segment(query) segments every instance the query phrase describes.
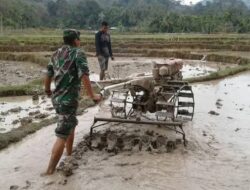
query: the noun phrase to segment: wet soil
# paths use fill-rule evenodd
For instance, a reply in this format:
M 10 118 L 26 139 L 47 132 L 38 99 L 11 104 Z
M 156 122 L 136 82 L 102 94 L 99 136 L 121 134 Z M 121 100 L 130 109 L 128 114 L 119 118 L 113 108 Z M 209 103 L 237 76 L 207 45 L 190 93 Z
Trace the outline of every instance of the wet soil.
M 36 64 L 26 62 L 0 61 L 0 86 L 15 85 L 26 84 L 31 81 L 35 79 L 39 79 L 43 77 L 47 67 L 43 67 Z M 114 79 L 121 78 L 125 78 L 129 76 L 134 76 L 138 74 L 150 74 L 154 63 L 157 62 L 164 62 L 164 58 L 153 58 L 133 57 L 129 58 L 123 57 L 117 57 L 114 62 L 110 60 L 109 65 L 109 76 Z M 183 72 L 184 78 L 204 76 L 221 69 L 225 69 L 227 67 L 234 67 L 237 65 L 231 64 L 211 62 L 192 60 L 184 60 L 184 65 Z M 90 71 L 91 76 L 96 76 L 95 80 L 99 78 L 98 76 L 100 71 L 99 64 L 96 57 L 89 57 L 88 59 Z M 48 57 L 51 52 L 45 52 L 42 56 Z M 41 52 L 39 55 L 41 56 Z
M 9 131 L 13 128 L 32 122 L 32 120 L 37 121 L 37 120 L 46 118 L 48 113 L 52 117 L 54 113 L 52 107 L 50 100 L 37 97 L 25 96 L 27 97 L 18 97 L 0 98 L 0 109 L 1 107 L 0 116 L 0 133 L 4 133 Z M 132 78 L 139 75 L 145 75 L 150 74 L 154 63 L 159 62 L 164 62 L 164 59 L 154 58 L 150 59 L 146 58 L 118 58 L 114 61 L 110 61 L 109 68 L 109 73 L 111 78 L 123 78 L 130 77 Z M 203 76 L 207 75 L 220 69 L 226 67 L 224 64 L 220 64 L 212 62 L 196 61 L 192 60 L 184 60 L 183 75 L 185 79 L 192 77 L 196 77 Z M 10 74 L 21 68 L 23 72 L 23 76 L 16 75 L 12 77 L 8 77 L 2 78 L 2 80 L 5 80 L 5 85 L 13 83 L 17 80 L 21 83 L 26 81 L 25 77 L 29 76 L 29 72 L 34 72 L 32 76 L 34 76 L 30 80 L 41 77 L 42 73 L 41 72 L 42 68 L 29 63 L 11 62 L 4 62 L 9 73 Z M 88 61 L 91 73 L 90 78 L 93 81 L 99 81 L 99 64 L 96 58 L 90 57 Z M 36 72 L 28 68 L 30 67 L 36 69 L 39 74 L 34 74 Z M 7 68 L 8 64 L 14 67 L 18 67 L 14 71 L 12 67 Z M 22 108 L 16 111 L 11 109 L 17 109 Z M 8 82 L 4 79 L 8 78 Z M 39 111 L 43 113 L 35 113 Z M 235 65 L 231 65 L 232 67 Z
M 154 63 L 161 63 L 165 61 L 165 59 L 163 58 L 148 58 L 138 57 L 128 58 L 120 57 L 115 59 L 115 61 L 110 60 L 109 65 L 109 74 L 111 78 L 125 78 L 131 76 L 135 76 L 139 74 L 151 74 Z M 184 64 L 183 73 L 184 78 L 196 77 L 208 75 L 212 72 L 229 67 L 234 67 L 237 65 L 231 64 L 221 63 L 201 61 L 197 60 L 184 60 Z M 99 64 L 96 58 L 95 57 L 91 57 L 89 58 L 88 59 L 89 63 L 89 67 L 92 74 L 94 74 L 98 75 L 99 73 Z
M 24 126 L 32 122 L 38 122 L 42 120 L 47 118 L 51 118 L 55 116 L 55 112 L 54 110 L 50 99 L 44 96 L 37 97 L 39 98 L 35 100 L 34 101 L 34 97 L 30 96 L 21 96 L 19 97 L 10 97 L 0 98 L 0 127 L 2 130 L 1 129 L 0 133 L 4 133 L 8 132 L 14 128 L 19 128 L 17 127 Z
M 42 67 L 31 63 L 25 62 L 2 61 L 0 61 L 0 62 L 0 86 L 12 85 L 16 85 L 25 84 L 33 80 L 41 78 L 44 75 L 42 71 L 43 68 Z
M 98 113 L 101 108 L 97 107 L 89 109 L 87 113 L 79 117 L 79 126 L 77 127 L 76 146 L 75 153 L 83 153 L 75 157 L 66 159 L 71 165 L 73 175 L 70 177 L 65 177 L 59 172 L 52 176 L 48 177 L 40 177 L 40 173 L 45 169 L 48 161 L 52 144 L 55 138 L 53 132 L 54 125 L 44 128 L 40 131 L 19 143 L 7 149 L 0 152 L 0 187 L 8 190 L 11 186 L 26 187 L 28 180 L 29 184 L 28 189 L 72 189 L 76 190 L 85 189 L 179 189 L 195 190 L 204 189 L 227 190 L 248 190 L 250 187 L 249 173 L 250 169 L 250 156 L 249 143 L 250 133 L 249 128 L 250 104 L 248 100 L 250 92 L 250 72 L 215 82 L 195 84 L 193 88 L 195 96 L 196 106 L 195 116 L 193 122 L 186 123 L 184 127 L 189 141 L 187 148 L 179 144 L 171 153 L 142 151 L 121 151 L 117 153 L 97 149 L 90 151 L 84 148 L 84 140 L 82 137 L 87 135 L 94 115 Z M 104 134 L 107 129 L 113 130 L 117 130 L 118 137 L 125 131 L 125 138 L 133 130 L 140 130 L 139 136 L 148 136 L 153 131 L 169 138 L 173 135 L 168 131 L 160 129 L 155 126 L 133 125 L 118 125 L 114 124 L 100 129 L 99 134 Z M 208 113 L 212 110 L 220 114 L 216 116 Z M 130 142 L 125 139 L 123 144 Z M 101 136 L 97 138 L 97 142 L 101 139 Z M 177 134 L 174 138 L 180 138 Z

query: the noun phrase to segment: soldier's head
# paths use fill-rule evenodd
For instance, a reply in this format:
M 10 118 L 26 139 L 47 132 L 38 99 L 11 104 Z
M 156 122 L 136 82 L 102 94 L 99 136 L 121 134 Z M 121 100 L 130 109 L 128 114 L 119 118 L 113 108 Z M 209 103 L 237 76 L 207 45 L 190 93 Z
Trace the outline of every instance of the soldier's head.
M 68 30 L 64 30 L 63 35 L 64 44 L 67 45 L 78 47 L 80 46 L 80 32 L 74 29 L 66 29 Z
M 108 32 L 109 26 L 109 24 L 105 21 L 104 20 L 101 24 L 101 31 L 105 33 Z

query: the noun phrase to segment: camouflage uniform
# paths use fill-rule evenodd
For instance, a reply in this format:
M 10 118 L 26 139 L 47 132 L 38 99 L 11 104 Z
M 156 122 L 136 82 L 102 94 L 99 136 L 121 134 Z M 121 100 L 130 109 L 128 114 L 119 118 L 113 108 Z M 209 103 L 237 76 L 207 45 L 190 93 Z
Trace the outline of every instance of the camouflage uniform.
M 65 45 L 60 48 L 53 54 L 50 63 L 48 64 L 47 71 L 48 69 L 47 75 L 50 77 L 54 77 L 55 83 L 55 89 L 52 95 L 52 102 L 58 116 L 58 120 L 57 127 L 55 130 L 56 136 L 65 139 L 69 136 L 71 132 L 76 126 L 78 122 L 76 116 L 78 105 L 79 96 L 80 96 L 81 79 L 84 74 L 88 75 L 89 71 L 86 57 L 84 52 L 78 48 Z M 68 34 L 64 32 L 64 36 Z

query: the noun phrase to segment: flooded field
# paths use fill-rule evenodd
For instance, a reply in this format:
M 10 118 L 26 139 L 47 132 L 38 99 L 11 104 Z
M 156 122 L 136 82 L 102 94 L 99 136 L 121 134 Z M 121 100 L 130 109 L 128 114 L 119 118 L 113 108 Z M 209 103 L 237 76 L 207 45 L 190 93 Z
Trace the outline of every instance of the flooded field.
M 41 78 L 45 74 L 42 72 L 43 68 L 42 66 L 36 65 L 32 63 L 26 62 L 4 61 L 1 61 L 0 59 L 0 86 L 11 85 L 17 85 L 24 84 L 33 80 Z
M 36 100 L 32 100 L 32 96 L 24 96 L 20 97 L 16 97 L 0 98 L 0 133 L 5 133 L 11 130 L 11 129 L 19 127 L 23 123 L 29 123 L 34 120 L 36 122 L 42 119 L 46 118 L 50 118 L 55 116 L 52 106 L 51 102 L 48 98 L 44 97 L 40 97 Z M 132 77 L 138 74 L 151 74 L 153 65 L 155 63 L 160 63 L 165 61 L 164 59 L 150 58 L 152 59 L 144 58 L 118 58 L 114 61 L 110 62 L 110 74 L 112 78 L 121 78 Z M 182 70 L 183 75 L 184 79 L 187 79 L 193 77 L 205 76 L 220 69 L 225 67 L 225 65 L 212 62 L 208 62 L 191 60 L 184 60 L 184 66 Z M 99 73 L 98 75 L 99 66 L 96 58 L 89 58 L 89 64 L 91 72 L 90 79 L 93 81 L 99 81 Z M 13 80 L 19 80 L 13 78 L 16 78 L 12 76 Z M 44 68 L 41 67 L 41 72 Z M 232 68 L 235 65 L 231 65 Z M 136 74 L 135 71 L 135 66 L 136 68 Z M 39 66 L 37 69 L 39 70 Z
M 39 79 L 44 76 L 46 70 L 46 66 L 43 67 L 33 63 L 24 62 L 6 61 L 0 61 L 0 68 L 1 66 L 0 73 L 1 73 L 0 78 L 0 86 L 16 85 L 25 84 L 35 79 Z M 123 78 L 135 74 L 135 67 L 137 74 L 146 73 L 151 73 L 152 68 L 154 63 L 159 62 L 164 62 L 164 58 L 149 58 L 137 57 L 131 58 L 119 57 L 114 61 L 109 61 L 109 74 L 111 78 Z M 225 64 L 220 64 L 213 62 L 208 62 L 193 60 L 185 60 L 184 68 L 183 70 L 184 78 L 199 76 L 203 76 L 215 71 L 221 68 L 221 69 L 225 67 Z M 95 80 L 99 74 L 99 64 L 96 57 L 89 57 L 88 59 L 90 71 Z M 230 67 L 234 66 L 231 63 Z
M 52 106 L 51 100 L 45 97 L 46 96 L 36 97 L 38 99 L 34 100 L 32 99 L 35 97 L 30 96 L 22 96 L 20 97 L 0 97 L 0 133 L 5 133 L 13 129 L 14 128 L 20 127 L 20 125 L 24 125 L 33 122 L 37 122 L 43 119 L 48 118 L 55 116 L 55 112 Z
M 208 83 L 206 82 L 193 85 L 196 105 L 194 122 L 186 123 L 184 127 L 189 141 L 187 148 L 179 144 L 173 152 L 167 153 L 162 153 L 142 151 L 132 152 L 123 152 L 116 155 L 108 153 L 104 151 L 87 151 L 77 162 L 78 168 L 71 177 L 67 178 L 58 173 L 50 177 L 40 177 L 40 174 L 45 170 L 49 157 L 52 144 L 55 138 L 54 133 L 55 124 L 44 128 L 20 142 L 0 152 L 0 185 L 1 189 L 9 189 L 11 186 L 20 189 L 70 189 L 78 190 L 83 189 L 110 189 L 112 183 L 112 189 L 170 189 L 177 190 L 181 189 L 194 190 L 206 189 L 223 190 L 246 190 L 250 189 L 250 180 L 249 176 L 250 166 L 250 152 L 249 148 L 250 130 L 249 126 L 250 118 L 250 103 L 249 99 L 250 89 L 250 73 L 249 72 L 226 79 Z M 93 115 L 101 113 L 103 106 L 88 109 L 86 113 L 79 117 L 79 125 L 77 128 L 77 138 L 75 145 L 82 141 L 82 137 L 88 133 L 93 120 Z M 149 129 L 162 133 L 154 126 L 121 125 L 119 127 L 128 131 L 139 129 L 143 131 Z
M 152 70 L 154 63 L 164 63 L 166 59 L 160 58 L 150 58 L 136 57 L 130 58 L 118 57 L 114 61 L 110 61 L 109 64 L 109 74 L 111 78 L 124 78 L 138 74 L 144 73 L 149 74 L 153 71 Z M 230 65 L 219 63 L 203 61 L 195 60 L 184 60 L 184 67 L 182 71 L 183 73 L 184 78 L 196 77 L 200 76 L 204 76 L 221 69 L 225 68 L 226 66 L 233 67 L 234 67 L 234 64 L 230 64 Z M 91 57 L 89 58 L 88 58 L 90 70 L 92 74 L 99 74 L 99 65 L 96 58 Z M 136 68 L 136 73 L 135 71 Z

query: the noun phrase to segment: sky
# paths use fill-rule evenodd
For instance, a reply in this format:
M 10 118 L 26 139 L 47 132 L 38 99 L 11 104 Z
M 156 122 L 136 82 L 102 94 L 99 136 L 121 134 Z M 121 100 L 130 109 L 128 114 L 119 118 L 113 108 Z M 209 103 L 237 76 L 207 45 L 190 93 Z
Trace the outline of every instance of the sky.
M 198 2 L 202 0 L 183 0 L 183 4 L 189 5 L 191 1 L 193 4 L 199 3 Z

